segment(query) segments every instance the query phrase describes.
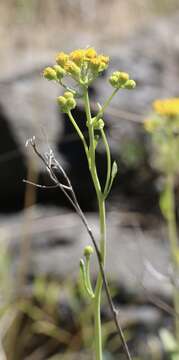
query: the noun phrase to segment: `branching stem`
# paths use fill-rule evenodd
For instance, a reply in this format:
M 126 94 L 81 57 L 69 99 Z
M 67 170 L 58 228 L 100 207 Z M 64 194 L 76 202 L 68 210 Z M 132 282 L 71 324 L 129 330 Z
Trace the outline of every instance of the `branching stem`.
M 81 219 L 86 229 L 93 244 L 96 254 L 100 271 L 102 277 L 104 288 L 107 298 L 113 319 L 123 347 L 125 355 L 127 360 L 132 360 L 122 329 L 120 325 L 119 318 L 119 310 L 116 309 L 113 303 L 108 284 L 103 266 L 101 257 L 101 253 L 99 249 L 96 241 L 92 231 L 88 223 L 86 218 L 79 205 L 77 199 L 70 181 L 67 175 L 64 170 L 56 160 L 55 160 L 59 167 L 58 169 L 62 172 L 66 180 L 68 185 L 70 184 L 71 188 L 71 194 L 67 193 L 67 192 L 61 185 L 59 181 L 54 172 L 52 165 L 50 165 L 45 157 L 40 152 L 37 148 L 35 141 L 35 138 L 31 138 L 29 142 L 33 149 L 35 153 L 44 164 L 48 171 L 49 175 L 52 180 L 61 190 L 66 196 L 70 202 Z

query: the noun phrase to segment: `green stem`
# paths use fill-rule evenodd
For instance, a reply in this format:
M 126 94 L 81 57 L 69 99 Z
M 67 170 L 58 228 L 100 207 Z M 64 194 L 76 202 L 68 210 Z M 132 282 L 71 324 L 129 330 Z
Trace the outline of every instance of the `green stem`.
M 176 339 L 179 347 L 179 291 L 176 284 L 176 280 L 178 275 L 178 255 L 179 249 L 178 245 L 177 228 L 176 221 L 175 204 L 174 183 L 174 174 L 169 174 L 167 180 L 167 184 L 169 193 L 170 203 L 169 208 L 168 225 L 168 229 L 170 245 L 171 254 L 171 258 L 173 266 L 174 275 L 173 290 L 173 297 L 175 312 L 175 329 Z
M 107 174 L 105 186 L 103 194 L 104 194 L 104 198 L 106 198 L 109 186 L 111 173 L 111 156 L 109 147 L 107 139 L 105 133 L 103 129 L 101 129 L 101 133 L 104 145 L 105 145 L 107 160 Z
M 116 88 L 105 102 L 99 111 L 96 117 L 97 121 L 100 117 L 102 117 L 106 109 L 109 105 L 111 101 L 115 95 L 118 91 L 120 89 Z
M 81 131 L 74 118 L 72 115 L 71 111 L 69 111 L 68 114 L 68 116 L 71 122 L 78 134 L 83 144 L 87 158 L 87 159 L 89 158 L 88 153 L 88 147 L 83 134 Z
M 90 144 L 89 148 L 90 162 L 90 170 L 94 186 L 96 191 L 98 202 L 99 211 L 100 227 L 100 246 L 101 260 L 104 267 L 106 247 L 106 229 L 105 206 L 105 201 L 102 193 L 100 184 L 97 173 L 95 157 L 95 146 L 94 131 L 92 121 L 89 100 L 88 91 L 86 88 L 84 91 L 84 99 L 87 122 L 89 134 L 89 140 Z M 102 277 L 101 272 L 99 272 L 95 291 L 94 304 L 94 316 L 95 338 L 95 360 L 102 360 L 103 356 L 102 355 L 102 344 L 101 321 L 101 296 L 103 280 Z
M 94 296 L 93 289 L 92 287 L 90 275 L 90 257 L 86 259 L 86 273 L 87 285 L 90 291 L 92 299 Z
M 94 307 L 95 317 L 95 342 L 96 360 L 101 360 L 102 358 L 102 343 L 101 324 L 101 315 L 100 311 L 101 305 L 101 296 L 103 280 L 102 277 L 101 272 L 99 272 L 95 291 Z M 106 250 L 106 225 L 105 206 L 105 202 L 103 199 L 98 202 L 99 208 L 100 228 L 100 233 L 101 237 L 100 240 L 100 244 L 101 260 L 104 267 L 105 262 Z
M 90 147 L 89 145 L 90 164 L 90 170 L 93 182 L 96 192 L 98 198 L 98 202 L 99 200 L 101 191 L 101 187 L 99 181 L 96 168 L 95 153 L 95 144 L 94 131 L 93 127 L 91 114 L 90 107 L 88 92 L 88 89 L 85 88 L 84 93 L 85 112 L 86 112 L 87 123 L 88 127 L 89 135 Z

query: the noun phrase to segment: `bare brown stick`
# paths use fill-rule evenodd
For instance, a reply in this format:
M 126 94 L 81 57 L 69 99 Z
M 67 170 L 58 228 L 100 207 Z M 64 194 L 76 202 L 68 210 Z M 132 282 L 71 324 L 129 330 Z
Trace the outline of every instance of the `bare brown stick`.
M 101 259 L 101 255 L 98 246 L 91 229 L 83 212 L 82 211 L 77 199 L 71 183 L 66 173 L 62 167 L 59 163 L 55 158 L 51 149 L 50 149 L 49 153 L 43 156 L 37 148 L 35 141 L 35 137 L 31 138 L 33 139 L 28 140 L 27 145 L 30 144 L 32 147 L 35 153 L 40 159 L 44 164 L 48 172 L 50 177 L 57 187 L 59 187 L 66 196 L 74 208 L 81 219 L 89 235 L 94 246 L 100 270 L 103 280 L 104 287 L 107 298 L 109 305 L 113 318 L 115 324 L 127 359 L 132 360 L 121 326 L 119 320 L 119 311 L 115 307 L 113 303 L 109 288 L 104 269 Z M 67 185 L 60 183 L 55 173 L 55 170 L 60 170 L 65 180 Z M 31 185 L 36 185 L 35 183 Z
M 30 252 L 31 240 L 29 236 L 27 234 L 27 228 L 29 227 L 29 223 L 31 220 L 31 211 L 30 214 L 28 209 L 34 205 L 36 200 L 36 190 L 29 186 L 29 179 L 33 179 L 34 183 L 37 179 L 37 172 L 33 163 L 32 159 L 29 159 L 28 164 L 27 182 L 25 194 L 24 204 L 25 214 L 24 219 L 22 236 L 20 250 L 20 255 L 18 281 L 18 291 L 21 292 L 26 281 L 26 279 L 28 271 L 30 256 Z

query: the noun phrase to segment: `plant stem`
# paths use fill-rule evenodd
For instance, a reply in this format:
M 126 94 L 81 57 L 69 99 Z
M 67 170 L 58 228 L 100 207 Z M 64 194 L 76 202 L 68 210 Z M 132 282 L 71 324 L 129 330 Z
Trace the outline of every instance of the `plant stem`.
M 74 118 L 72 115 L 71 111 L 69 111 L 68 114 L 70 120 L 81 140 L 83 144 L 87 158 L 88 160 L 88 147 L 83 134 L 81 131 Z
M 104 266 L 105 253 L 106 241 L 106 231 L 105 208 L 105 203 L 104 199 L 102 195 L 101 188 L 97 173 L 96 167 L 95 154 L 94 131 L 92 121 L 89 100 L 88 91 L 86 88 L 84 91 L 84 99 L 87 122 L 89 134 L 89 140 L 90 144 L 89 148 L 90 160 L 90 170 L 93 182 L 95 188 L 98 201 L 99 214 L 100 226 L 100 252 L 102 265 Z M 102 277 L 101 272 L 99 272 L 95 291 L 94 304 L 94 316 L 95 338 L 95 356 L 96 360 L 102 360 L 102 345 L 101 322 L 101 294 L 103 281 Z
M 90 170 L 93 182 L 96 192 L 98 200 L 99 201 L 100 196 L 101 192 L 101 188 L 98 177 L 96 168 L 95 153 L 95 144 L 94 131 L 92 123 L 92 119 L 91 115 L 90 106 L 89 100 L 88 89 L 85 88 L 84 93 L 85 112 L 86 112 L 87 123 L 89 135 L 89 140 L 90 144 L 89 148 L 89 152 L 90 160 L 88 156 L 88 162 L 90 165 Z
M 175 313 L 175 331 L 176 339 L 179 347 L 179 291 L 177 287 L 176 281 L 178 273 L 178 255 L 179 249 L 178 245 L 177 228 L 176 222 L 175 205 L 174 183 L 174 176 L 175 175 L 171 174 L 167 176 L 167 184 L 169 193 L 170 203 L 169 207 L 168 226 L 169 239 L 170 243 L 171 257 L 173 268 L 174 273 L 173 290 L 173 298 Z
M 70 180 L 64 170 L 56 159 L 54 158 L 55 163 L 60 172 L 62 172 L 66 181 L 67 185 L 61 184 L 55 174 L 51 162 L 49 165 L 48 159 L 39 152 L 36 145 L 34 138 L 30 139 L 30 143 L 35 153 L 43 163 L 48 171 L 52 180 L 55 184 L 55 186 L 59 188 L 65 195 L 74 208 L 77 213 L 81 219 L 85 227 L 92 242 L 93 243 L 97 258 L 99 267 L 103 281 L 103 283 L 107 298 L 109 305 L 113 318 L 115 324 L 124 350 L 125 355 L 128 360 L 132 360 L 121 326 L 119 320 L 119 310 L 116 309 L 113 303 L 110 292 L 103 265 L 102 263 L 101 252 L 98 247 L 98 245 L 95 239 L 92 231 L 88 223 L 86 218 L 79 205 L 75 194 L 72 186 Z M 70 189 L 70 194 L 66 191 Z M 94 303 L 92 303 L 92 308 L 94 308 Z M 94 298 L 94 294 L 92 294 L 92 298 Z M 105 199 L 104 194 L 103 195 L 103 199 Z M 33 185 L 35 183 L 30 183 Z M 35 185 L 38 186 L 40 185 Z M 90 295 L 91 298 L 91 294 Z
M 118 91 L 120 89 L 116 88 L 118 89 L 114 89 L 114 90 L 107 100 L 105 102 L 99 111 L 99 112 L 96 117 L 96 119 L 98 119 L 103 116 L 104 112 L 109 105 L 111 101 L 115 95 Z
M 107 174 L 105 186 L 103 193 L 104 194 L 104 198 L 106 198 L 108 193 L 109 186 L 111 173 L 111 156 L 109 147 L 107 139 L 105 133 L 103 129 L 101 129 L 101 133 L 104 145 L 105 145 L 107 160 Z
M 102 358 L 102 343 L 101 324 L 101 315 L 100 311 L 101 305 L 101 296 L 103 280 L 102 277 L 101 272 L 99 272 L 95 291 L 94 307 L 95 317 L 95 342 L 96 360 L 101 360 Z M 101 199 L 98 203 L 99 207 L 100 228 L 100 248 L 101 258 L 103 266 L 104 266 L 105 261 L 106 249 L 106 226 L 105 205 L 105 200 Z

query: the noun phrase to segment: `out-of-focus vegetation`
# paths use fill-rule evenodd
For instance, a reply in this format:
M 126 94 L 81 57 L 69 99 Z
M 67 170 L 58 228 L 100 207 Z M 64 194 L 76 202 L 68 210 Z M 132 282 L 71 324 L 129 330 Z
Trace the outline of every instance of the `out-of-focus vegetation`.
M 154 152 L 153 163 L 156 168 L 161 174 L 163 178 L 163 188 L 160 197 L 160 207 L 167 224 L 168 230 L 168 237 L 170 249 L 170 254 L 172 266 L 170 279 L 173 289 L 173 302 L 175 317 L 174 336 L 165 330 L 160 332 L 164 343 L 164 345 L 171 359 L 177 359 L 179 355 L 179 321 L 178 317 L 179 311 L 179 291 L 178 286 L 179 264 L 179 251 L 178 236 L 176 214 L 176 209 L 175 186 L 179 171 L 178 153 L 179 147 L 179 138 L 178 134 L 179 124 L 179 98 L 173 98 L 171 99 L 166 99 L 156 100 L 153 104 L 153 108 L 154 112 L 151 117 L 145 120 L 144 124 L 145 128 L 151 135 L 153 150 Z
M 70 279 L 63 281 L 54 278 L 47 278 L 43 276 L 39 276 L 23 289 L 23 293 L 10 292 L 13 288 L 12 281 L 12 277 L 9 271 L 10 256 L 6 250 L 6 254 L 2 252 L 3 258 L 0 259 L 0 265 L 3 270 L 1 273 L 0 291 L 2 295 L 0 307 L 0 355 L 1 359 L 13 359 L 11 360 L 28 359 L 35 360 L 46 359 L 50 360 L 55 359 L 79 359 L 79 355 L 83 359 L 91 359 L 91 349 L 93 342 L 92 308 L 87 301 L 81 284 Z M 104 310 L 104 329 L 103 333 L 104 355 L 104 359 L 113 359 L 112 354 L 120 354 L 120 344 L 116 335 L 114 325 Z M 116 291 L 113 289 L 113 296 Z M 7 295 L 7 291 L 12 293 Z

